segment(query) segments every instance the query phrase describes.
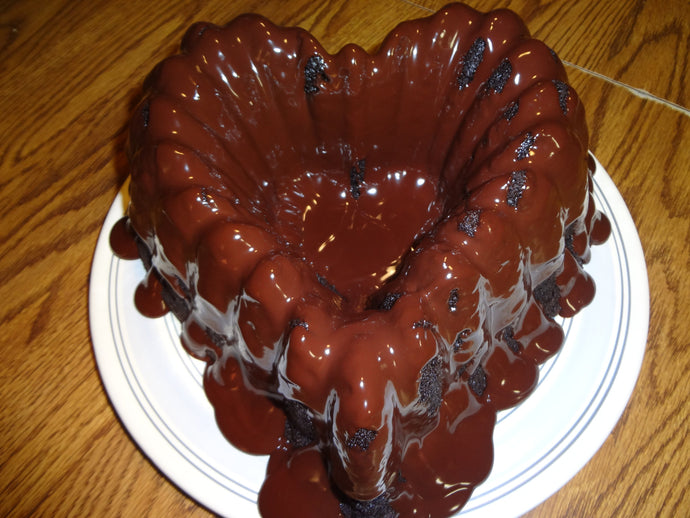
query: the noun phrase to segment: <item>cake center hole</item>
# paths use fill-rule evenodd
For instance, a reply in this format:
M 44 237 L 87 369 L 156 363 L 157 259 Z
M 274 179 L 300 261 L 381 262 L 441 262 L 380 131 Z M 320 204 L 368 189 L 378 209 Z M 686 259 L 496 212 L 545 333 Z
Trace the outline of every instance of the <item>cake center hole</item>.
M 360 162 L 361 171 L 353 170 L 349 176 L 341 171 L 325 172 L 306 172 L 290 179 L 277 186 L 276 224 L 291 248 L 310 264 L 321 282 L 342 296 L 347 306 L 356 310 L 363 309 L 369 296 L 384 285 L 387 280 L 395 274 L 404 257 L 418 238 L 431 229 L 443 212 L 435 178 L 424 171 L 413 169 L 388 169 L 377 167 L 368 167 L 363 175 L 364 164 Z

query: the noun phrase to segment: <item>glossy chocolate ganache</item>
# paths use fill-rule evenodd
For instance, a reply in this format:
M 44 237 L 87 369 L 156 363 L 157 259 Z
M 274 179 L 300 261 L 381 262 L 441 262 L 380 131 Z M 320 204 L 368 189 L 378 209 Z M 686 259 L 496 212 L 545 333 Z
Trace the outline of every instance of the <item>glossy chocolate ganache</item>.
M 141 312 L 154 317 L 171 310 L 182 323 L 181 342 L 190 354 L 207 362 L 203 384 L 223 433 L 234 446 L 246 452 L 271 455 L 258 507 L 265 518 L 297 516 L 449 516 L 458 511 L 492 468 L 492 431 L 497 411 L 519 403 L 536 387 L 539 365 L 560 349 L 564 334 L 553 318 L 573 315 L 594 297 L 594 282 L 583 270 L 592 246 L 607 239 L 610 225 L 595 208 L 591 193 L 593 171 L 583 108 L 554 52 L 531 37 L 521 19 L 505 9 L 484 14 L 455 3 L 428 18 L 401 23 L 372 55 L 353 44 L 330 56 L 312 36 L 299 28 L 279 28 L 260 16 L 245 15 L 222 27 L 204 23 L 193 25 L 184 38 L 181 53 L 160 63 L 147 79 L 130 127 L 131 201 L 126 217 L 112 231 L 112 246 L 122 257 L 141 258 L 148 271 L 134 297 Z

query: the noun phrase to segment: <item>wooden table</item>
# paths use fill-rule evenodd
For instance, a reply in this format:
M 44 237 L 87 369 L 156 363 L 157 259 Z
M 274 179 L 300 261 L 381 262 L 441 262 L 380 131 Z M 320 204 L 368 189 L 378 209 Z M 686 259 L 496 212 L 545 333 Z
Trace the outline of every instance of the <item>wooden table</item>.
M 444 3 L 436 0 L 328 1 L 210 1 L 202 3 L 171 0 L 164 10 L 149 1 L 0 1 L 0 322 L 2 329 L 0 457 L 0 516 L 207 516 L 209 512 L 177 490 L 141 453 L 116 417 L 103 388 L 92 352 L 88 308 L 89 271 L 102 221 L 128 172 L 122 149 L 130 105 L 145 75 L 160 59 L 174 51 L 185 29 L 197 19 L 222 23 L 247 10 L 266 15 L 279 24 L 300 25 L 313 32 L 332 53 L 351 40 L 370 50 L 400 21 L 429 14 Z M 690 238 L 690 52 L 690 4 L 685 0 L 651 0 L 646 2 L 575 0 L 568 2 L 475 0 L 473 6 L 483 10 L 503 6 L 517 10 L 537 37 L 546 41 L 566 61 L 571 80 L 587 107 L 592 150 L 606 167 L 629 206 L 643 243 L 651 288 L 651 319 L 646 354 L 636 389 L 620 422 L 598 453 L 570 483 L 527 516 L 532 517 L 690 516 L 689 370 Z

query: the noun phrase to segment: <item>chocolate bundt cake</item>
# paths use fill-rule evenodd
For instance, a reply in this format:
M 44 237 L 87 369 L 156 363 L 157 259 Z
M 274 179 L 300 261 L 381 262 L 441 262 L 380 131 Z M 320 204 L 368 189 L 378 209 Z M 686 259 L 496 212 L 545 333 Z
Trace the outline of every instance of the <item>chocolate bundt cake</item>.
M 592 202 L 591 177 L 594 170 L 583 108 L 556 54 L 530 34 L 516 14 L 503 10 L 484 14 L 456 3 L 427 18 L 399 24 L 373 55 L 351 44 L 332 56 L 304 29 L 277 27 L 258 15 L 245 15 L 222 27 L 204 23 L 193 25 L 184 38 L 181 53 L 163 61 L 150 75 L 130 126 L 131 200 L 127 214 L 113 232 L 114 248 L 126 257 L 140 256 L 148 272 L 135 294 L 141 312 L 154 317 L 170 310 L 182 323 L 181 342 L 190 354 L 207 362 L 204 386 L 222 432 L 239 450 L 271 456 L 258 505 L 264 517 L 284 517 L 310 503 L 321 516 L 449 516 L 461 508 L 492 466 L 492 434 L 497 411 L 517 404 L 536 387 L 539 365 L 560 348 L 564 334 L 554 317 L 571 316 L 593 299 L 594 281 L 583 271 L 591 245 L 604 242 L 611 227 Z

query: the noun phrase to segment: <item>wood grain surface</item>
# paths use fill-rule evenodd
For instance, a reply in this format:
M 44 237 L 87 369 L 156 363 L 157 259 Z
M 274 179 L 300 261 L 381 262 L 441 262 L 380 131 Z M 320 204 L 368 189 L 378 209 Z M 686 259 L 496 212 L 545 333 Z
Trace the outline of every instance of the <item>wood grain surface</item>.
M 144 77 L 159 60 L 175 51 L 183 32 L 193 21 L 206 20 L 221 24 L 244 12 L 258 12 L 281 24 L 301 26 L 313 32 L 332 53 L 352 41 L 371 51 L 399 21 L 429 14 L 444 4 L 433 0 L 334 1 L 169 1 L 164 9 L 153 2 L 0 0 L 0 315 L 2 354 L 0 367 L 0 516 L 209 516 L 209 512 L 176 489 L 144 456 L 117 418 L 107 398 L 95 364 L 89 330 L 88 291 L 91 262 L 102 221 L 128 172 L 123 150 L 125 123 Z M 476 0 L 470 4 L 481 10 L 509 6 L 524 18 L 535 36 L 546 41 L 567 62 L 570 78 L 587 108 L 592 150 L 608 170 L 629 207 L 640 234 L 649 273 L 651 309 L 647 349 L 639 380 L 625 413 L 599 452 L 566 486 L 526 516 L 531 518 L 690 516 L 690 483 L 689 402 L 690 332 L 687 325 L 690 300 L 690 98 L 689 85 L 690 5 L 686 0 L 615 1 Z

